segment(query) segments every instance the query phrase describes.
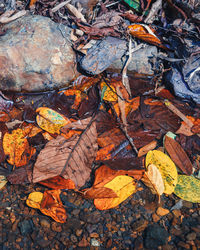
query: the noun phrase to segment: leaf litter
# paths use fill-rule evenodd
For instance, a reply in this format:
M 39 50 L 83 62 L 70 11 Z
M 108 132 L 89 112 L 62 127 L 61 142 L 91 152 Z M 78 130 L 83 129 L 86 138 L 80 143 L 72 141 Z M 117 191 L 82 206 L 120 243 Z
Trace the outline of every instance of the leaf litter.
M 52 98 L 43 96 L 36 106 L 30 96 L 27 99 L 29 103 L 28 108 L 33 114 L 32 121 L 37 129 L 32 133 L 24 132 L 20 122 L 15 122 L 9 125 L 9 130 L 1 136 L 1 158 L 3 162 L 7 154 L 6 164 L 13 167 L 13 171 L 6 177 L 2 175 L 1 185 L 5 185 L 7 181 L 14 184 L 39 183 L 53 189 L 40 194 L 36 192 L 30 194 L 27 200 L 27 206 L 35 206 L 43 213 L 51 217 L 57 222 L 64 223 L 68 217 L 60 199 L 61 189 L 72 189 L 88 198 L 92 198 L 97 209 L 101 210 L 114 208 L 137 191 L 137 183 L 141 178 L 152 191 L 160 196 L 164 193 L 169 194 L 173 193 L 185 200 L 193 202 L 199 202 L 199 182 L 195 176 L 177 175 L 176 166 L 186 174 L 191 175 L 195 159 L 198 159 L 199 151 L 199 119 L 193 117 L 199 115 L 194 109 L 192 113 L 170 94 L 170 102 L 164 98 L 169 98 L 169 93 L 163 92 L 165 97 L 156 93 L 156 86 L 146 87 L 143 81 L 139 81 L 140 88 L 136 88 L 130 81 L 130 89 L 124 89 L 121 81 L 115 81 L 114 77 L 109 79 L 101 75 L 97 78 L 82 76 L 75 80 L 74 86 L 70 89 L 52 94 Z M 79 19 L 82 14 L 74 7 L 70 9 L 70 5 L 66 6 L 72 13 L 71 19 L 87 37 L 81 36 L 74 46 L 76 50 L 79 42 L 83 39 L 83 45 L 87 43 L 89 39 L 98 39 L 110 35 L 117 37 L 122 36 L 123 19 L 142 21 L 143 17 L 147 18 L 153 11 L 147 12 L 152 1 L 135 1 L 123 0 L 137 12 L 135 13 L 106 12 L 105 3 L 101 7 L 101 15 L 96 17 L 94 22 L 88 25 L 87 21 L 91 20 L 88 15 L 87 19 Z M 13 98 L 13 101 L 0 93 L 0 121 L 3 123 L 7 122 L 23 121 L 22 112 L 25 117 L 26 104 L 21 107 Z M 163 49 L 169 49 L 157 36 L 154 28 L 141 24 L 134 24 L 128 27 L 127 34 Z M 158 150 L 162 144 L 162 138 L 169 130 L 177 134 L 178 142 L 168 137 L 165 138 L 165 148 L 169 156 Z M 95 173 L 95 180 L 92 187 L 84 189 L 91 176 L 94 166 L 98 167 Z M 29 7 L 36 7 L 35 12 L 39 11 L 37 1 L 30 1 Z M 38 141 L 38 134 L 45 135 L 42 147 Z M 186 14 L 169 1 L 175 9 L 187 18 Z M 191 155 L 192 151 L 188 149 L 186 142 L 189 142 L 196 155 Z M 55 13 L 60 7 L 52 12 L 53 19 L 58 19 L 59 14 Z M 131 91 L 132 98 L 127 97 L 126 91 Z M 187 129 L 182 127 L 182 120 L 187 124 Z M 146 169 L 143 161 L 146 154 Z M 41 10 L 47 8 L 45 2 Z M 187 119 L 187 115 L 191 116 L 193 120 Z M 32 143 L 28 144 L 31 137 Z M 139 155 L 136 154 L 139 148 Z

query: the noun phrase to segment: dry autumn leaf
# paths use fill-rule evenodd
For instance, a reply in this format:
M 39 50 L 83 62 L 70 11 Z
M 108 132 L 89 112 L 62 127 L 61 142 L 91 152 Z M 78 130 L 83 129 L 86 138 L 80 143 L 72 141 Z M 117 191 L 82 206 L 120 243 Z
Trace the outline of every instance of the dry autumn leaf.
M 200 180 L 192 176 L 180 175 L 178 177 L 178 182 L 175 188 L 174 193 L 175 194 L 182 199 L 191 202 L 196 203 L 200 203 Z
M 30 193 L 26 201 L 26 203 L 28 206 L 33 208 L 40 209 L 40 207 L 43 197 L 43 193 L 39 192 L 33 192 L 31 193 Z
M 157 140 L 156 142 L 155 140 L 151 142 L 143 147 L 139 149 L 138 153 L 138 157 L 140 157 L 148 153 L 148 151 L 155 149 L 157 145 Z
M 55 176 L 57 177 L 50 178 L 46 180 L 39 182 L 41 184 L 50 188 L 55 189 L 75 189 L 75 185 L 73 181 L 69 179 L 66 179 L 60 176 Z
M 161 173 L 160 172 L 157 167 L 153 164 L 150 164 L 148 167 L 147 171 L 145 172 L 143 177 L 142 180 L 146 186 L 147 186 L 151 189 L 152 193 L 159 195 L 159 196 L 163 194 L 164 192 L 164 184 Z
M 172 160 L 165 154 L 163 152 L 156 150 L 152 150 L 154 151 L 149 151 L 146 157 L 146 162 L 145 164 L 147 169 L 150 164 L 154 164 L 157 167 L 161 174 L 163 179 L 165 188 L 164 193 L 169 194 L 173 193 L 175 187 L 177 183 L 177 180 L 178 176 L 176 167 Z
M 122 202 L 125 200 L 136 191 L 136 185 L 133 178 L 128 176 L 122 175 L 115 177 L 113 180 L 108 183 L 104 185 L 104 187 L 112 189 L 117 195 L 119 197 L 115 198 L 109 198 L 95 199 L 94 202 L 95 207 L 100 210 L 104 210 L 113 208 L 117 206 Z
M 59 136 L 55 139 L 53 139 L 47 143 L 45 147 L 40 153 L 37 158 L 34 168 L 33 173 L 33 183 L 38 182 L 60 175 L 67 179 L 71 179 L 75 184 L 78 188 L 84 185 L 86 181 L 90 178 L 91 167 L 96 155 L 97 147 L 97 137 L 96 126 L 95 122 L 90 119 L 92 118 L 88 118 L 84 120 L 83 124 L 87 121 L 88 126 L 81 135 L 76 134 L 72 137 L 67 140 L 62 136 Z M 81 126 L 81 120 L 78 125 Z M 75 125 L 73 129 L 76 129 Z M 82 126 L 85 128 L 85 125 Z
M 43 107 L 41 107 L 36 110 L 37 114 L 38 113 L 36 117 L 37 125 L 38 123 L 39 127 L 48 132 L 53 134 L 55 133 L 60 134 L 60 129 L 66 125 L 71 122 L 69 119 L 55 111 L 49 108 Z
M 165 136 L 164 144 L 165 148 L 167 151 L 172 160 L 176 165 L 176 166 L 180 168 L 183 172 L 184 173 L 188 175 L 191 175 L 193 171 L 193 166 L 189 158 L 184 150 L 179 143 L 175 140 L 167 136 Z
M 146 42 L 157 46 L 164 49 L 168 49 L 167 47 L 163 45 L 159 38 L 154 34 L 153 30 L 148 27 L 147 25 L 139 24 L 128 25 L 128 31 L 132 36 L 137 38 Z
M 12 134 L 6 133 L 5 134 L 3 138 L 3 146 L 5 154 L 9 156 L 8 162 L 12 165 L 14 165 L 17 167 L 19 167 L 27 164 L 36 150 L 30 146 L 29 145 L 28 141 L 25 137 L 22 129 L 17 129 L 12 131 Z
M 63 206 L 62 202 L 60 198 L 60 190 L 47 190 L 49 191 L 45 191 L 43 197 L 40 207 L 40 211 L 44 214 L 49 216 L 53 218 L 56 222 L 65 223 L 67 218 L 66 212 Z
M 84 197 L 89 199 L 106 198 L 114 198 L 118 197 L 117 195 L 112 189 L 104 187 L 101 187 L 97 188 L 94 187 L 90 188 L 82 190 L 83 192 Z

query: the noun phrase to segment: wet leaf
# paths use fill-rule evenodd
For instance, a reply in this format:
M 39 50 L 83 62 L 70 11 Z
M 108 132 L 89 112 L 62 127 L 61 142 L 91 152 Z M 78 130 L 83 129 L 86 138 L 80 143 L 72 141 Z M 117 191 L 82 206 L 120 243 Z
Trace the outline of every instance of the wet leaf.
M 29 166 L 23 166 L 19 168 L 13 169 L 15 170 L 11 172 L 7 177 L 8 181 L 12 184 L 20 184 L 25 185 L 23 184 L 31 183 L 32 181 L 32 165 L 27 165 Z
M 57 112 L 49 108 L 44 107 L 40 107 L 35 111 L 39 114 L 36 117 L 37 125 L 38 123 L 39 127 L 50 133 L 54 134 L 55 133 L 59 134 L 61 128 L 71 122 L 70 121 L 70 120 Z
M 167 47 L 163 45 L 159 38 L 155 35 L 152 29 L 151 29 L 146 25 L 138 24 L 128 25 L 128 31 L 132 36 L 137 38 L 146 42 L 157 46 L 164 49 L 168 49 Z
M 49 216 L 53 218 L 56 222 L 65 223 L 67 218 L 66 212 L 61 201 L 60 196 L 61 191 L 59 190 L 47 190 L 49 191 L 45 191 L 43 197 L 40 207 L 40 211 L 44 214 Z
M 55 139 L 53 139 L 47 143 L 45 147 L 40 153 L 37 158 L 34 168 L 33 173 L 33 182 L 38 182 L 60 175 L 67 179 L 71 179 L 75 183 L 76 187 L 81 187 L 90 178 L 91 167 L 96 155 L 97 147 L 97 141 L 96 124 L 89 118 L 84 120 L 87 121 L 88 126 L 85 130 L 85 125 L 83 125 L 84 131 L 81 135 L 76 134 L 72 137 L 67 140 L 62 136 L 59 136 Z M 81 126 L 81 120 L 78 125 Z M 75 125 L 73 129 L 76 129 Z M 82 123 L 85 124 L 85 122 Z
M 39 184 L 41 184 L 50 188 L 55 189 L 75 189 L 75 185 L 73 181 L 69 179 L 66 179 L 60 176 L 55 176 L 57 177 L 50 178 L 46 180 L 39 182 Z
M 125 200 L 136 191 L 136 185 L 133 178 L 128 176 L 121 175 L 116 177 L 113 180 L 103 186 L 111 189 L 117 194 L 118 198 L 111 198 L 95 199 L 94 202 L 95 207 L 100 210 L 104 210 L 113 208 L 117 206 L 122 202 Z
M 0 175 L 0 190 L 6 185 L 7 181 L 6 177 L 2 175 Z
M 125 2 L 132 8 L 139 12 L 140 10 L 140 0 L 122 0 Z
M 6 132 L 3 138 L 3 146 L 5 154 L 9 156 L 8 162 L 12 165 L 14 165 L 17 167 L 19 167 L 27 164 L 36 150 L 30 146 L 29 145 L 28 141 L 25 137 L 22 129 L 15 129 L 17 130 L 13 130 L 11 134 L 7 133 Z
M 146 157 L 146 167 L 147 169 L 150 164 L 154 164 L 157 167 L 161 174 L 163 179 L 165 188 L 164 193 L 169 194 L 171 194 L 174 190 L 175 187 L 177 183 L 177 176 L 178 176 L 176 167 L 172 160 L 165 154 L 163 152 L 156 150 L 152 150 L 154 151 L 149 151 Z
M 40 209 L 40 207 L 43 197 L 43 193 L 39 192 L 34 192 L 30 193 L 26 201 L 26 204 L 30 207 Z
M 178 175 L 178 182 L 175 188 L 174 193 L 175 194 L 180 198 L 187 201 L 195 203 L 200 203 L 200 180 L 192 176 L 180 175 Z
M 151 142 L 139 149 L 138 153 L 138 157 L 140 157 L 148 153 L 148 151 L 155 149 L 157 145 L 157 140 L 156 142 L 155 140 Z
M 114 198 L 118 197 L 117 195 L 112 189 L 104 187 L 100 187 L 98 188 L 93 187 L 91 188 L 86 189 L 82 190 L 84 191 L 83 193 L 84 197 L 89 199 L 106 198 Z
M 147 186 L 151 189 L 152 193 L 156 194 L 160 195 L 159 196 L 163 194 L 165 188 L 164 185 L 163 179 L 161 174 L 157 167 L 153 164 L 149 164 L 151 165 L 148 165 L 147 171 L 145 172 L 143 177 L 142 180 L 146 186 Z
M 173 162 L 175 163 L 177 167 L 179 167 L 183 172 L 184 173 L 188 175 L 191 175 L 193 171 L 193 166 L 189 158 L 186 153 L 181 146 L 177 141 L 167 136 L 165 136 L 165 138 L 164 145 Z

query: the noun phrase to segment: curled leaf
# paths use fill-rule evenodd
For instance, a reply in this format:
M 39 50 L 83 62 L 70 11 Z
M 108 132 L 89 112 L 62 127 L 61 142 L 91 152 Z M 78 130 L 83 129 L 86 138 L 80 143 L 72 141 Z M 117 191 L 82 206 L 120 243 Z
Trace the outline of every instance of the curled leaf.
M 113 180 L 103 186 L 111 189 L 117 194 L 118 198 L 111 198 L 95 199 L 94 202 L 95 207 L 100 210 L 104 210 L 113 208 L 117 206 L 122 202 L 125 200 L 136 191 L 136 185 L 132 177 L 122 175 L 115 177 Z
M 70 120 L 64 116 L 53 110 L 49 108 L 44 107 L 40 107 L 35 111 L 39 114 L 36 117 L 37 125 L 38 123 L 39 127 L 50 133 L 54 134 L 55 133 L 60 134 L 60 130 L 61 128 L 71 122 L 70 121 Z
M 145 172 L 143 177 L 142 180 L 146 186 L 147 186 L 151 189 L 152 193 L 157 194 L 160 196 L 161 195 L 164 193 L 164 184 L 161 173 L 160 172 L 157 167 L 153 164 L 150 164 L 148 167 L 147 171 Z
M 33 192 L 31 193 L 30 193 L 26 201 L 26 203 L 28 206 L 33 208 L 40 209 L 40 207 L 43 197 L 43 193 L 39 192 Z
M 90 188 L 83 190 L 85 192 L 83 193 L 85 198 L 91 199 L 104 198 L 114 198 L 118 197 L 117 195 L 112 189 L 104 187 L 101 187 L 97 188 L 94 187 Z
M 196 203 L 200 203 L 200 180 L 192 176 L 180 175 L 178 177 L 178 182 L 175 188 L 174 193 L 175 194 L 182 199 L 191 202 Z
M 156 150 L 152 150 L 154 151 L 149 151 L 146 157 L 146 167 L 147 169 L 150 164 L 154 164 L 157 167 L 161 174 L 163 179 L 165 188 L 164 193 L 169 194 L 170 194 L 173 192 L 176 185 L 178 176 L 176 167 L 172 160 L 165 154 L 163 152 Z

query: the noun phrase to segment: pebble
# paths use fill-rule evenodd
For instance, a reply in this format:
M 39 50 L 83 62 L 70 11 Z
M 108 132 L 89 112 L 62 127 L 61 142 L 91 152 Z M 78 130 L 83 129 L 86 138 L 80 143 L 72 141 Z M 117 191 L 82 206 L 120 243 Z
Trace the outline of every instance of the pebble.
M 76 243 L 78 241 L 76 236 L 72 234 L 70 237 L 70 240 L 74 243 Z
M 101 216 L 100 212 L 96 211 L 91 213 L 89 212 L 87 212 L 81 211 L 79 216 L 81 220 L 85 221 L 85 222 L 93 224 L 98 224 L 96 223 L 100 222 L 101 218 Z
M 140 232 L 144 230 L 147 226 L 148 225 L 148 221 L 143 219 L 141 219 L 137 220 L 137 221 L 132 223 L 131 225 L 132 231 L 135 231 Z
M 175 217 L 180 217 L 182 214 L 180 210 L 178 209 L 174 209 L 172 212 Z
M 56 232 L 61 232 L 62 231 L 62 227 L 59 223 L 55 222 L 52 222 L 51 227 L 52 230 Z
M 79 247 L 86 247 L 90 244 L 89 243 L 87 240 L 85 236 L 83 236 L 83 237 L 79 243 L 78 244 Z
M 23 221 L 18 224 L 22 235 L 26 235 L 31 233 L 33 230 L 33 224 L 31 220 L 25 220 Z
M 95 233 L 91 233 L 90 236 L 92 238 L 98 238 L 99 236 L 99 234 Z
M 162 217 L 163 216 L 167 215 L 169 212 L 169 210 L 161 207 L 158 207 L 157 211 L 156 212 L 157 215 Z
M 45 228 L 48 229 L 50 228 L 50 224 L 49 221 L 45 220 L 47 219 L 43 219 L 40 221 L 40 225 Z
M 177 245 L 180 247 L 184 248 L 185 249 L 190 249 L 190 245 L 182 241 L 179 241 Z
M 196 239 L 196 233 L 194 232 L 187 234 L 186 238 L 188 241 L 192 241 Z
M 91 240 L 91 246 L 97 247 L 101 246 L 100 245 L 99 241 L 93 238 Z
M 81 235 L 83 231 L 82 229 L 77 229 L 76 232 L 76 236 L 79 236 L 77 237 L 81 236 Z
M 152 214 L 152 218 L 155 223 L 159 221 L 160 219 L 160 218 L 157 214 L 153 213 L 155 214 Z

